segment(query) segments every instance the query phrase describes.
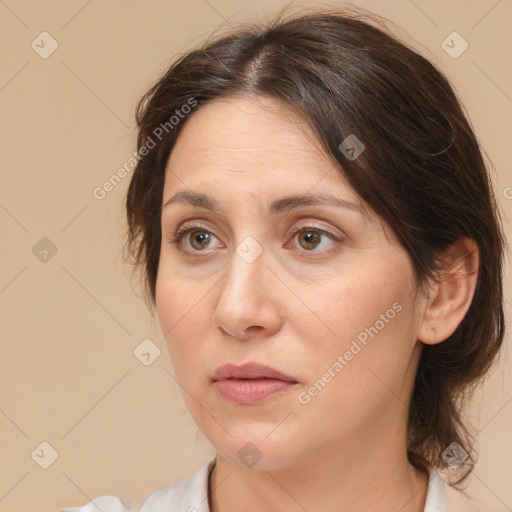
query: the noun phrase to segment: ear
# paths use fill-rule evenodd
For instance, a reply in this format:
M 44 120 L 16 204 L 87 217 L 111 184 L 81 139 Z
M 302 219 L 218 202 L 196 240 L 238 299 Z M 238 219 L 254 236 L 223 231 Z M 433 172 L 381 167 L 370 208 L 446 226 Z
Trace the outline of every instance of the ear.
M 417 339 L 427 344 L 435 344 L 445 340 L 454 333 L 470 307 L 474 294 L 478 277 L 479 261 L 479 251 L 476 242 L 469 238 L 462 238 L 453 243 L 441 254 L 443 265 L 439 273 L 439 282 L 431 285 L 430 294 L 425 300 L 425 308 L 417 333 Z

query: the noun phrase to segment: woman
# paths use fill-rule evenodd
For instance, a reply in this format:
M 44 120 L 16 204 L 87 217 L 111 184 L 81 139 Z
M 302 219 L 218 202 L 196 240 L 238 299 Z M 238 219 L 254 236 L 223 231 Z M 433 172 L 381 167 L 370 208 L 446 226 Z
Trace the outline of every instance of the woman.
M 142 99 L 137 109 L 139 160 L 127 194 L 128 249 L 143 270 L 149 306 L 156 309 L 179 384 L 191 415 L 218 454 L 192 478 L 150 494 L 140 510 L 235 511 L 375 511 L 429 512 L 446 510 L 446 490 L 437 470 L 451 469 L 457 485 L 471 472 L 476 457 L 462 412 L 470 387 L 489 370 L 504 337 L 502 286 L 503 236 L 489 178 L 474 134 L 447 79 L 428 61 L 380 29 L 358 17 L 320 11 L 233 32 L 179 58 Z M 120 498 L 106 495 L 94 501 L 104 511 L 128 510 Z M 66 510 L 87 512 L 98 509 L 94 503 Z

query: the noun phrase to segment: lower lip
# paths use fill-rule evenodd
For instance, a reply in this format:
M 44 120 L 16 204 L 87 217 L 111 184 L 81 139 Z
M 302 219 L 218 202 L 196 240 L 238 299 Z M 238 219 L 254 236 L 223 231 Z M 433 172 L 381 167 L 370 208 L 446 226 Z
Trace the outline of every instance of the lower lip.
M 254 404 L 263 402 L 272 396 L 279 393 L 285 392 L 293 386 L 297 384 L 296 382 L 283 381 L 278 379 L 225 379 L 214 382 L 220 394 L 227 400 L 236 404 Z

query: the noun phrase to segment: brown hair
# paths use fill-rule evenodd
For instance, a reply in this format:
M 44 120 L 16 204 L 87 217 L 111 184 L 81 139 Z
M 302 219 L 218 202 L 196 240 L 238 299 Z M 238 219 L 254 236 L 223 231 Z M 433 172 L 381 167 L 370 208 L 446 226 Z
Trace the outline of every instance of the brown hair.
M 137 163 L 125 201 L 128 222 L 127 245 L 132 261 L 143 269 L 146 299 L 151 309 L 154 305 L 161 237 L 160 220 L 166 162 L 181 130 L 195 110 L 217 98 L 241 95 L 260 95 L 280 100 L 306 119 L 325 150 L 354 189 L 392 228 L 411 257 L 418 285 L 436 277 L 439 269 L 438 253 L 459 238 L 468 237 L 476 241 L 481 257 L 476 291 L 466 316 L 452 335 L 443 342 L 423 347 L 409 409 L 407 451 L 410 463 L 424 471 L 429 463 L 440 469 L 449 468 L 441 453 L 453 442 L 459 443 L 470 455 L 458 472 L 457 485 L 472 471 L 475 461 L 473 439 L 461 411 L 474 386 L 489 370 L 502 343 L 504 334 L 502 276 L 503 254 L 505 243 L 491 184 L 479 145 L 461 106 L 445 76 L 427 60 L 389 34 L 356 15 L 319 11 L 309 14 L 276 19 L 261 26 L 249 25 L 208 42 L 203 47 L 180 56 L 139 101 L 136 112 L 138 149 L 153 146 Z M 367 146 L 357 159 L 348 159 L 340 150 L 340 143 L 353 133 Z M 168 118 L 193 102 L 198 105 L 174 124 Z M 161 126 L 167 126 L 163 138 Z

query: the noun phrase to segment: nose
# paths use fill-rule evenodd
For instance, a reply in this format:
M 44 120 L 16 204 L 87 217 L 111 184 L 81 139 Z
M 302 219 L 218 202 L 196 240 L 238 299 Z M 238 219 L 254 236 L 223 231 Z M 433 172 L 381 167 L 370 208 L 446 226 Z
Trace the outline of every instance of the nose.
M 269 262 L 264 250 L 254 261 L 246 260 L 234 250 L 230 268 L 219 284 L 218 301 L 212 316 L 212 325 L 226 334 L 240 340 L 245 340 L 256 337 L 261 338 L 270 336 L 279 330 L 282 321 L 280 304 L 285 290 L 283 285 L 277 277 L 275 272 L 268 267 Z

